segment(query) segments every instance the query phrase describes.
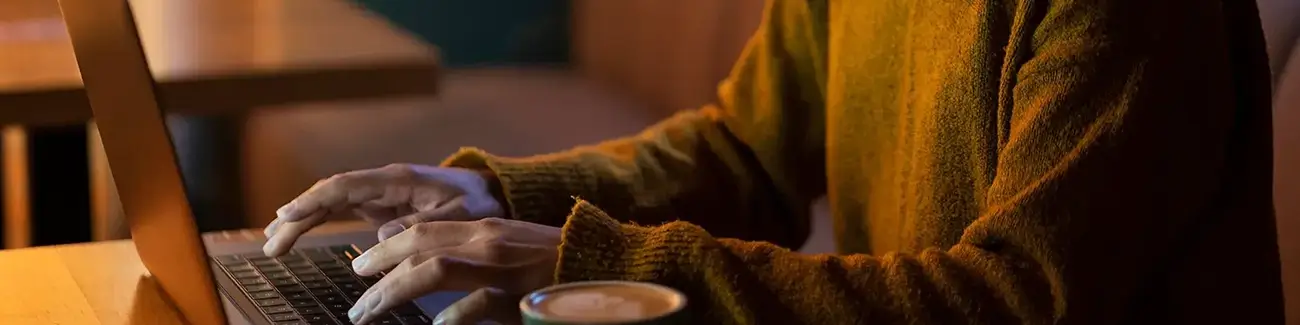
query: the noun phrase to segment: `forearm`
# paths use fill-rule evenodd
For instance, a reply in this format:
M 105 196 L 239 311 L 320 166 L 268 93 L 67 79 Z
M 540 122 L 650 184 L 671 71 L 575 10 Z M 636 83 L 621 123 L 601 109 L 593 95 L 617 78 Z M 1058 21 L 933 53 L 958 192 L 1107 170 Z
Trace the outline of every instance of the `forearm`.
M 475 149 L 465 150 L 449 159 L 447 165 L 481 169 L 499 184 L 499 194 L 510 207 L 513 216 L 519 219 L 558 226 L 564 222 L 574 197 L 590 201 L 620 216 L 621 220 L 647 224 L 657 224 L 684 218 L 731 236 L 762 240 L 769 240 L 795 245 L 802 241 L 804 217 L 790 213 L 803 207 L 788 206 L 791 200 L 775 187 L 757 161 L 739 153 L 747 150 L 724 128 L 717 108 L 706 108 L 701 110 L 683 113 L 658 124 L 635 136 L 557 153 L 523 158 L 496 157 Z
M 770 244 L 729 239 L 716 239 L 700 228 L 682 221 L 655 227 L 621 225 L 593 205 L 579 201 L 565 227 L 557 278 L 559 283 L 589 280 L 623 280 L 655 282 L 678 288 L 688 295 L 689 307 L 695 322 L 715 324 L 978 324 L 1049 323 L 1053 316 L 1053 296 L 1045 276 L 1029 265 L 967 245 L 959 245 L 948 251 L 928 250 L 918 254 L 860 255 L 845 256 L 800 254 Z

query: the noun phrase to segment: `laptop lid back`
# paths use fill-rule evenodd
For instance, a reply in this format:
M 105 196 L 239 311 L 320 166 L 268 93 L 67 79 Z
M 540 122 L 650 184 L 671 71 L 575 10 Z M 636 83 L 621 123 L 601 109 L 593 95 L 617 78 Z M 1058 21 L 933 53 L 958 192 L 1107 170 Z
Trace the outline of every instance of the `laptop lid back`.
M 135 22 L 127 0 L 59 0 L 61 8 L 93 113 L 140 259 L 186 320 L 192 324 L 222 324 L 226 323 L 202 242 L 187 199 L 175 153 Z

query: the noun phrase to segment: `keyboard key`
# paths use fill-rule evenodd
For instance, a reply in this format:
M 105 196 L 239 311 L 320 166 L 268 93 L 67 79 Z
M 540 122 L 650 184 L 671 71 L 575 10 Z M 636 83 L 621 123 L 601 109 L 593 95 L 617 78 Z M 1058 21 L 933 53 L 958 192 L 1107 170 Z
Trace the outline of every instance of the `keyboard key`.
M 280 265 L 275 259 L 267 258 L 255 258 L 253 259 L 249 259 L 249 262 L 255 266 L 267 266 Z
M 290 253 L 290 255 L 280 256 L 275 259 L 284 264 L 297 263 L 302 263 L 302 261 L 312 261 L 307 259 L 307 256 L 299 255 L 299 253 Z
M 305 260 L 299 260 L 297 261 L 284 262 L 285 266 L 291 269 L 296 268 L 313 268 L 313 263 L 309 261 Z
M 377 325 L 402 325 L 398 319 L 392 316 L 383 316 L 370 323 Z
M 310 293 L 315 296 L 320 296 L 331 295 L 336 293 L 336 291 L 331 288 L 319 288 L 317 289 L 312 289 L 311 288 Z
M 338 303 L 329 303 L 325 304 L 325 308 L 331 312 L 347 312 L 350 308 L 352 304 L 340 302 Z
M 346 314 L 346 312 L 335 312 L 332 314 L 342 322 L 342 323 L 347 324 L 352 324 L 350 320 Z
M 278 264 L 276 265 L 259 265 L 255 267 L 264 274 L 266 273 L 279 272 L 284 272 L 288 270 L 284 267 Z
M 319 276 L 322 274 L 314 268 L 291 268 L 290 270 L 294 275 L 301 276 Z
M 266 281 L 260 278 L 251 278 L 247 279 L 240 279 L 238 280 L 239 284 L 247 286 L 250 285 L 264 284 L 267 282 Z
M 310 289 L 325 288 L 332 288 L 332 287 L 328 282 L 322 281 L 310 281 L 306 282 L 303 282 L 303 286 L 304 286 Z
M 295 292 L 293 293 L 287 293 L 283 295 L 283 298 L 287 300 L 297 300 L 304 299 L 309 300 L 313 299 L 311 295 L 306 292 Z
M 215 258 L 218 264 L 225 266 L 226 265 L 235 265 L 244 263 L 246 261 L 242 257 L 235 255 L 228 255 L 226 256 L 220 256 Z
M 308 260 L 302 259 L 294 260 L 283 262 L 283 265 L 290 268 L 299 268 L 310 267 L 314 266 L 314 263 Z
M 318 296 L 317 300 L 318 299 L 321 299 L 321 302 L 328 303 L 332 303 L 336 301 L 351 304 L 353 300 L 347 299 L 343 299 L 343 295 L 329 295 L 327 296 Z M 329 300 L 329 302 L 325 302 L 325 298 L 335 299 L 333 300 Z
M 300 285 L 291 285 L 285 286 L 276 287 L 276 289 L 283 294 L 295 293 L 300 292 L 305 292 L 307 289 Z
M 320 307 L 320 305 L 312 305 L 312 307 L 303 307 L 295 308 L 295 311 L 298 311 L 299 315 L 312 315 L 312 313 L 325 313 L 325 308 Z
M 277 258 L 275 259 L 281 262 L 281 263 L 285 263 L 301 261 L 306 261 L 306 258 L 300 255 L 291 253 Z
M 311 324 L 334 324 L 333 320 L 326 314 L 315 314 L 313 315 L 305 315 L 301 318 Z
M 337 284 L 342 283 L 355 283 L 357 282 L 356 278 L 350 275 L 339 275 L 335 276 L 330 276 L 329 279 L 333 282 Z
M 285 279 L 274 279 L 269 282 L 270 284 L 278 287 L 283 286 L 291 286 L 299 284 L 298 280 L 291 278 L 287 278 Z
M 317 265 L 318 268 L 324 271 L 335 269 L 350 269 L 350 265 L 342 262 L 334 261 L 329 262 L 318 262 Z
M 283 313 L 281 314 L 277 314 L 269 315 L 270 320 L 274 322 L 295 321 L 299 320 L 298 316 L 291 313 Z
M 427 317 L 422 315 L 420 316 L 415 316 L 397 317 L 403 324 L 411 325 L 416 324 L 431 324 L 431 320 Z
M 301 255 L 313 261 L 333 261 L 334 259 L 333 254 L 325 248 L 306 248 L 308 249 L 297 250 Z
M 413 305 L 408 303 L 409 304 L 400 305 L 392 310 L 393 313 L 399 316 L 416 316 L 423 315 L 422 311 Z
M 272 272 L 265 274 L 265 277 L 272 280 L 277 279 L 292 278 L 291 274 L 287 272 Z
M 275 325 L 310 325 L 306 323 L 299 321 L 289 321 L 287 322 L 277 322 L 273 324 Z
M 252 271 L 254 270 L 253 266 L 245 264 L 240 264 L 242 265 L 227 266 L 226 269 L 230 272 L 243 272 Z
M 295 310 L 301 315 L 320 314 L 326 313 L 324 309 L 320 307 L 304 307 Z
M 237 272 L 231 272 L 231 276 L 236 279 L 243 279 L 258 278 L 260 277 L 258 273 L 250 270 L 251 271 Z
M 262 307 L 263 312 L 266 314 L 289 313 L 293 312 L 293 309 L 289 306 L 279 305 L 274 306 Z
M 281 296 L 275 291 L 262 291 L 260 292 L 250 293 L 249 296 L 253 299 L 260 299 L 277 298 Z
M 339 267 L 335 267 L 337 268 L 332 268 L 324 270 L 324 274 L 331 277 L 342 277 L 344 276 L 351 277 L 353 273 L 351 270 L 345 268 Z
M 293 300 L 289 301 L 289 305 L 295 308 L 318 307 L 319 305 L 315 300 L 309 300 L 299 299 L 297 300 Z
M 327 304 L 339 302 L 340 303 L 345 303 L 349 302 L 343 298 L 345 297 L 338 295 L 326 295 L 316 297 L 323 303 Z
M 299 278 L 302 282 L 317 281 L 324 281 L 326 278 L 317 274 L 318 275 L 300 275 Z
M 345 289 L 344 294 L 349 300 L 354 302 L 361 297 L 364 293 L 364 291 L 359 289 L 355 289 L 353 290 L 346 290 Z
M 358 283 L 353 282 L 351 283 L 336 283 L 336 286 L 341 290 L 346 291 L 351 290 L 364 289 L 365 287 Z
M 271 285 L 265 284 L 254 285 L 244 286 L 245 291 L 252 293 L 257 292 L 273 290 L 274 289 Z
M 256 300 L 256 305 L 264 307 L 269 306 L 282 305 L 287 303 L 283 299 L 275 298 L 272 299 L 264 299 Z

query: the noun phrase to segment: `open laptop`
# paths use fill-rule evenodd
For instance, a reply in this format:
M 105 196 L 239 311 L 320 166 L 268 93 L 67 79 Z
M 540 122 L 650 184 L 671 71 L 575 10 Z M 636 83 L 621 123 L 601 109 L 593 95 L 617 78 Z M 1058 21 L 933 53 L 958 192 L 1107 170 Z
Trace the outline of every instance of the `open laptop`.
M 377 242 L 373 229 L 303 237 L 291 254 L 273 259 L 260 253 L 264 239 L 259 230 L 200 234 L 195 224 L 155 86 L 127 0 L 59 0 L 89 100 L 140 259 L 173 304 L 190 324 L 347 324 L 346 309 L 378 278 L 357 276 L 350 268 L 350 259 Z M 433 316 L 464 293 L 446 293 L 426 296 L 391 313 L 375 324 L 429 324 Z

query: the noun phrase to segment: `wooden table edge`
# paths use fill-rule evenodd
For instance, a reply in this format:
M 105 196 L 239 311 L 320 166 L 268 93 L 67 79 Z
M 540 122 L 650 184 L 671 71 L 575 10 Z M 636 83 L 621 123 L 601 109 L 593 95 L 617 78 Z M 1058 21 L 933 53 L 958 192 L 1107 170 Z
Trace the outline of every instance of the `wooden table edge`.
M 439 89 L 438 76 L 441 67 L 432 57 L 426 61 L 366 64 L 313 69 L 268 70 L 237 74 L 213 74 L 198 78 L 163 79 L 158 82 L 160 100 L 169 113 L 192 114 L 217 114 L 240 113 L 258 107 L 303 102 L 348 100 L 353 99 L 435 95 Z M 0 109 L 0 124 L 51 125 L 83 123 L 93 118 L 83 89 L 79 84 L 75 86 L 54 87 L 17 94 L 0 93 L 0 107 L 28 107 L 40 109 Z M 358 82 L 358 80 L 381 81 L 377 82 Z

